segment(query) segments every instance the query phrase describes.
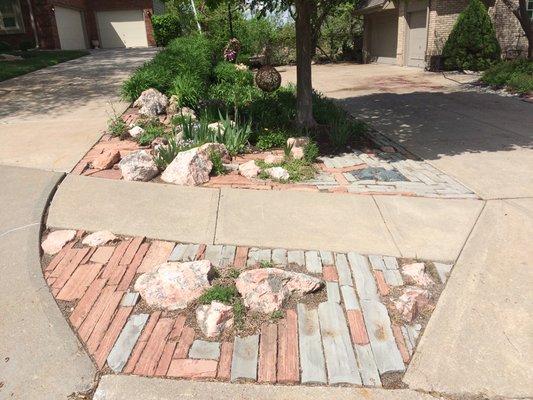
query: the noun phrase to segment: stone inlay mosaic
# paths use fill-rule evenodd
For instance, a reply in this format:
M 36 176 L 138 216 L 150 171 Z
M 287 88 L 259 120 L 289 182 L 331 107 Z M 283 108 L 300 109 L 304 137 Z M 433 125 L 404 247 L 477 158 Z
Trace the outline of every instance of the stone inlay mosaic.
M 43 256 L 43 273 L 52 293 L 66 317 L 100 370 L 126 374 L 229 381 L 249 381 L 261 383 L 318 384 L 325 385 L 348 384 L 354 385 L 396 387 L 415 350 L 417 341 L 432 311 L 452 266 L 377 255 L 366 256 L 356 253 L 256 248 L 238 246 L 190 244 L 148 240 L 142 237 L 120 238 L 97 247 L 87 247 L 81 243 L 86 233 L 78 231 L 76 237 L 53 256 Z M 325 296 L 316 302 L 306 303 L 298 299 L 288 301 L 281 314 L 261 322 L 255 331 L 240 331 L 236 328 L 220 337 L 206 338 L 188 311 L 166 311 L 149 307 L 133 289 L 133 284 L 140 275 L 167 261 L 186 261 L 207 259 L 222 276 L 228 272 L 234 276 L 251 268 L 276 268 L 306 273 L 324 281 Z

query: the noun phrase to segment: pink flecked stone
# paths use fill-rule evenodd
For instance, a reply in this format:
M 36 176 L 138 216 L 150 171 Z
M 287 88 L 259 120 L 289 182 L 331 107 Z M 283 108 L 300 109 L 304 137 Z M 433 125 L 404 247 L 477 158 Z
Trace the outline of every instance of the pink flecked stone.
M 92 162 L 92 166 L 94 169 L 103 170 L 111 168 L 115 164 L 120 161 L 121 156 L 120 155 L 120 151 L 116 149 L 111 149 L 105 151 L 96 157 Z
M 413 264 L 404 265 L 402 268 L 402 273 L 408 277 L 417 284 L 425 287 L 434 284 L 433 280 L 430 277 L 425 271 L 425 267 L 424 263 L 411 263 Z
M 141 275 L 137 280 L 134 286 L 135 291 L 138 291 L 143 299 L 151 306 L 172 310 L 184 309 L 193 301 L 199 298 L 206 289 L 210 287 L 210 280 L 213 268 L 209 260 L 201 260 L 190 262 L 172 262 L 161 264 L 152 271 Z
M 427 290 L 414 287 L 406 287 L 402 295 L 398 299 L 393 302 L 395 306 L 405 320 L 410 323 L 417 317 L 419 311 L 429 303 L 430 294 Z
M 196 311 L 196 316 L 198 325 L 206 337 L 210 337 L 211 338 L 216 337 L 222 333 L 225 329 L 231 327 L 233 324 L 233 308 L 230 306 L 213 300 L 212 304 L 199 306 Z
M 53 255 L 58 253 L 65 245 L 65 244 L 74 239 L 76 232 L 75 230 L 56 230 L 58 231 L 51 232 L 43 242 L 41 246 L 43 250 L 46 254 Z
M 271 313 L 282 308 L 284 302 L 291 294 L 296 293 L 301 295 L 313 292 L 319 289 L 323 286 L 323 282 L 316 278 L 302 273 L 298 273 L 275 268 L 260 268 L 246 271 L 240 274 L 236 281 L 236 285 L 237 289 L 243 298 L 245 306 L 250 308 L 251 310 L 266 313 Z

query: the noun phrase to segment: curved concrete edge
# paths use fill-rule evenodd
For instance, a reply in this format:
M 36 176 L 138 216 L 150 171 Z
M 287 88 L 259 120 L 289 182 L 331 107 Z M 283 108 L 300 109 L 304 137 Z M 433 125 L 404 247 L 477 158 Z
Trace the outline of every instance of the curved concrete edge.
M 49 200 L 63 174 L 20 168 L 0 166 L 0 175 L 2 179 L 2 190 L 0 194 L 0 202 L 10 212 L 0 215 L 0 294 L 1 323 L 0 328 L 0 355 L 2 362 L 0 378 L 4 386 L 0 388 L 0 398 L 31 399 L 65 399 L 72 393 L 86 391 L 94 385 L 96 369 L 60 311 L 51 294 L 42 274 L 40 256 L 40 237 L 43 216 Z
M 343 400 L 347 399 L 382 400 L 436 400 L 440 397 L 408 390 L 369 389 L 361 388 L 293 386 L 221 383 L 222 382 L 206 382 L 184 381 L 133 376 L 124 376 L 107 375 L 102 377 L 94 396 L 94 400 L 211 400 L 234 399 L 273 400 Z

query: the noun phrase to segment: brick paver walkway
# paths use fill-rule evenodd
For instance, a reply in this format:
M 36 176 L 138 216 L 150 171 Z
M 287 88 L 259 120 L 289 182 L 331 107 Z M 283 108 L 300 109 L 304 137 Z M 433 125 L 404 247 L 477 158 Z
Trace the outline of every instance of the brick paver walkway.
M 125 374 L 183 378 L 284 383 L 350 384 L 381 387 L 383 374 L 393 372 L 402 373 L 414 350 L 421 327 L 418 321 L 406 325 L 392 313 L 392 293 L 406 284 L 402 276 L 400 266 L 404 262 L 393 257 L 365 256 L 355 253 L 335 253 L 327 251 L 300 251 L 280 249 L 266 249 L 216 245 L 186 244 L 147 240 L 141 237 L 122 239 L 115 243 L 94 248 L 81 246 L 82 232 L 78 232 L 76 239 L 68 244 L 44 266 L 44 274 L 53 294 L 74 329 L 99 368 Z M 287 310 L 280 321 L 265 323 L 255 335 L 237 338 L 232 342 L 218 342 L 206 339 L 196 331 L 183 314 L 148 309 L 131 287 L 138 274 L 150 271 L 157 265 L 166 261 L 187 261 L 207 258 L 220 271 L 229 268 L 244 269 L 258 266 L 263 261 L 279 268 L 299 268 L 323 278 L 326 282 L 327 300 L 316 307 L 302 304 Z M 435 264 L 437 271 L 448 270 L 452 267 Z M 440 281 L 436 285 L 438 293 L 443 286 Z

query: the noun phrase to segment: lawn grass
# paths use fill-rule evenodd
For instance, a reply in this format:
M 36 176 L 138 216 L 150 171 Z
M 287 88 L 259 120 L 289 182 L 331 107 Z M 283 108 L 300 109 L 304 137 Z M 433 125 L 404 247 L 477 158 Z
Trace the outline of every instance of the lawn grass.
M 35 51 L 28 51 L 24 52 L 20 51 L 6 52 L 7 53 L 23 57 L 23 60 L 15 61 L 0 61 L 0 82 L 18 76 L 26 74 L 33 71 L 81 57 L 90 53 L 82 50 L 76 50 L 42 51 L 37 50 Z

